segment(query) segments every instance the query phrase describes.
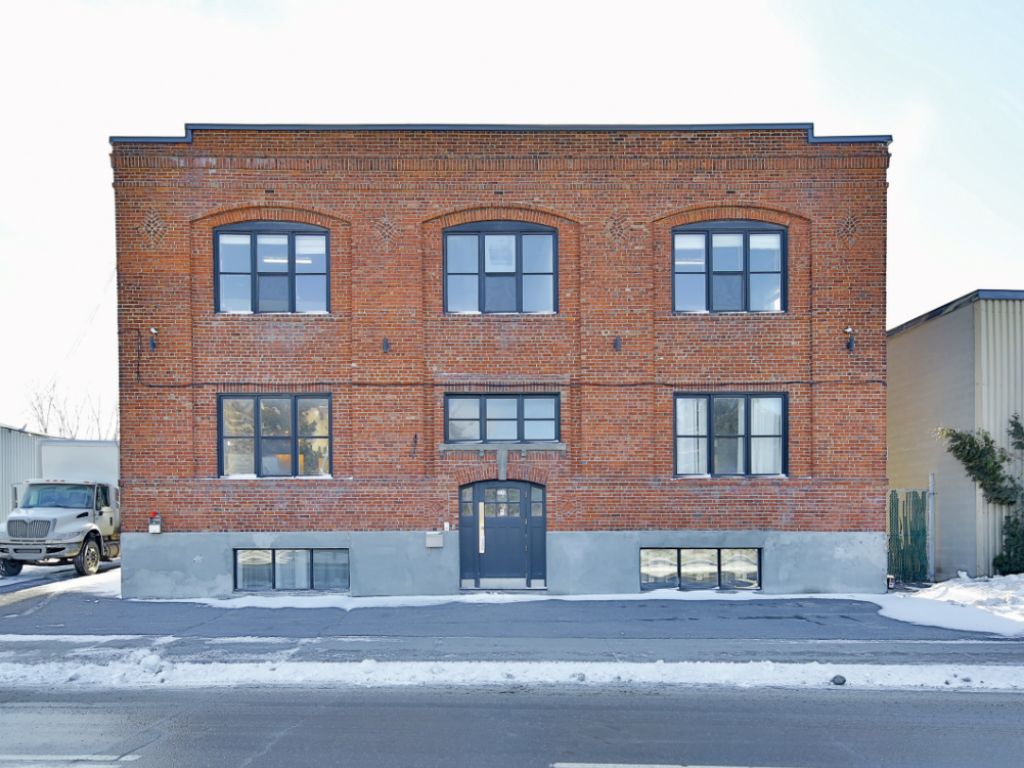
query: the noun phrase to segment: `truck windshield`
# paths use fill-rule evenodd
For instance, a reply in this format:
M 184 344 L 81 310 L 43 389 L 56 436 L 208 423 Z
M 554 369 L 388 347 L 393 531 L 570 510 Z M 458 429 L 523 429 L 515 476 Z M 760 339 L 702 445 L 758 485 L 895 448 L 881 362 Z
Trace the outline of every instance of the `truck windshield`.
M 59 484 L 33 484 L 28 487 L 20 506 L 25 509 L 32 508 L 48 507 L 82 509 L 89 509 L 92 505 L 93 498 L 92 487 L 87 485 Z

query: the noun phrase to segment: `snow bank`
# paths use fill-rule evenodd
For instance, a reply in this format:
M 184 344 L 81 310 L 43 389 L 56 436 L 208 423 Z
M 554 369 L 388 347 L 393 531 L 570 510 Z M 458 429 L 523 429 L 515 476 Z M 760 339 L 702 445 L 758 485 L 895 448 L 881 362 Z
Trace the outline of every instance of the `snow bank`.
M 846 677 L 845 688 L 868 689 L 1024 691 L 1024 668 L 1018 665 L 886 665 L 752 662 L 742 663 L 703 662 L 643 663 L 595 662 L 380 662 L 372 660 L 357 662 L 304 662 L 274 661 L 226 663 L 173 662 L 161 656 L 151 648 L 126 652 L 119 660 L 106 664 L 84 663 L 0 664 L 0 684 L 8 688 L 102 688 L 279 686 L 372 687 L 411 686 L 465 686 L 512 685 L 573 687 L 577 686 L 642 685 L 814 688 L 830 688 L 835 674 Z
M 119 568 L 112 568 L 90 576 L 76 576 L 52 583 L 42 585 L 32 588 L 35 595 L 44 595 L 73 592 L 90 594 L 99 597 L 106 597 L 121 598 L 121 574 Z
M 964 604 L 957 602 L 947 602 L 942 598 L 927 594 L 932 588 L 916 593 L 875 596 L 869 600 L 880 606 L 880 615 L 896 620 L 921 625 L 938 627 L 962 631 L 978 632 L 1001 635 L 1007 637 L 1024 637 L 1024 615 L 993 612 L 990 606 L 979 604 Z
M 46 582 L 70 578 L 75 572 L 73 566 L 36 566 L 26 565 L 18 576 L 0 576 L 0 587 L 7 587 L 35 582 Z
M 914 593 L 914 597 L 919 599 L 945 602 L 957 606 L 969 606 L 981 609 L 989 613 L 1018 622 L 1024 622 L 1024 574 L 974 579 L 963 577 L 942 582 Z

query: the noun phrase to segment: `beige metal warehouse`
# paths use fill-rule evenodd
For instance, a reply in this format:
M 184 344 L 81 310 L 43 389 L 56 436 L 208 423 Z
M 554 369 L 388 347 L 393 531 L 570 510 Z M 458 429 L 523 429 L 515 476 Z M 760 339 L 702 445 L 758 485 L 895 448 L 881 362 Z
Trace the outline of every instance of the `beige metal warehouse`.
M 940 427 L 987 430 L 999 444 L 1009 448 L 1006 427 L 1012 413 L 1024 414 L 1024 290 L 978 290 L 888 331 L 888 474 L 892 488 L 927 488 L 930 472 L 936 475 L 935 510 L 936 578 L 951 578 L 961 569 L 973 576 L 992 575 L 992 559 L 999 552 L 1004 508 L 988 504 L 958 462 L 949 455 L 935 431 Z

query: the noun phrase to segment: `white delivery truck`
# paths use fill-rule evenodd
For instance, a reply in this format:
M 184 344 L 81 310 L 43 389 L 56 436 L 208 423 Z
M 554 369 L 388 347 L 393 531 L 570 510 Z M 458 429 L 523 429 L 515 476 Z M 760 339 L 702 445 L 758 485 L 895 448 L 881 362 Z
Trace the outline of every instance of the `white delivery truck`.
M 18 575 L 25 564 L 42 565 L 73 564 L 80 575 L 95 574 L 102 560 L 109 560 L 120 556 L 119 467 L 119 444 L 115 441 L 80 440 L 54 440 L 42 440 L 39 445 L 42 478 L 24 481 L 15 487 L 14 506 L 0 535 L 0 573 L 6 576 Z

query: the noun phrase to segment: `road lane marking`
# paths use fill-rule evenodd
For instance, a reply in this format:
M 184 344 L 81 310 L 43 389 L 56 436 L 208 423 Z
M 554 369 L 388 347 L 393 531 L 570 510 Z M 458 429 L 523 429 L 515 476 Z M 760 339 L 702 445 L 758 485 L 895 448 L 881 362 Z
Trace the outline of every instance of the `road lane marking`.
M 743 766 L 723 765 L 709 766 L 711 765 L 679 764 L 644 764 L 622 763 L 570 763 L 561 762 L 550 764 L 552 768 L 774 768 L 770 766 Z
M 66 764 L 75 763 L 87 765 L 93 768 L 96 763 L 123 763 L 137 761 L 141 756 L 137 754 L 113 755 L 104 755 L 100 754 L 86 755 L 26 754 L 0 754 L 0 765 L 11 763 L 62 763 Z
M 138 640 L 151 637 L 146 635 L 91 635 L 87 634 L 79 635 L 53 634 L 0 634 L 0 643 L 6 643 L 25 642 L 29 643 L 42 642 L 67 643 L 104 643 L 116 641 L 127 641 Z

